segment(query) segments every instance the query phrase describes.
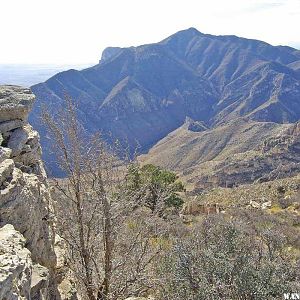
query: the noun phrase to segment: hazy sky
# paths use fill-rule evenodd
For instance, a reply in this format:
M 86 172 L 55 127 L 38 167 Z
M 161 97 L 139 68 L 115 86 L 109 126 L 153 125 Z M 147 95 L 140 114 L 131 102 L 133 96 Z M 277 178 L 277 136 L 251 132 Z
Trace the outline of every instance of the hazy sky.
M 230 34 L 263 40 L 276 45 L 280 44 L 289 45 L 300 48 L 300 0 L 149 0 L 6 0 L 0 0 L 0 63 L 53 63 L 62 64 L 95 63 L 99 60 L 102 50 L 108 46 L 129 46 L 158 41 L 182 29 L 193 27 L 204 33 L 217 34 Z

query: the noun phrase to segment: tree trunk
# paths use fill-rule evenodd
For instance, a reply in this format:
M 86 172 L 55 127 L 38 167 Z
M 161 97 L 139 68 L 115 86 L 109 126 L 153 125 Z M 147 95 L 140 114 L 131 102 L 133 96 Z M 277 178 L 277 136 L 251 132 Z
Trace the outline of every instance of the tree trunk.
M 85 286 L 87 290 L 87 295 L 89 299 L 90 300 L 96 300 L 93 289 L 93 281 L 91 273 L 90 265 L 90 261 L 88 251 L 85 244 L 84 237 L 84 229 L 82 213 L 81 204 L 81 200 L 80 193 L 78 192 L 76 193 L 77 205 L 78 222 L 79 230 L 79 234 L 81 253 L 83 261 L 83 266 L 85 270 L 85 280 L 86 278 Z

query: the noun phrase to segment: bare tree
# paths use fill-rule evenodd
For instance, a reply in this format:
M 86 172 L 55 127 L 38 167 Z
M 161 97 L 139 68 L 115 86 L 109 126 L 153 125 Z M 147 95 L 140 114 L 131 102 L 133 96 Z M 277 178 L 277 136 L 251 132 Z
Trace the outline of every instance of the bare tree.
M 68 265 L 76 279 L 79 290 L 84 298 L 91 300 L 99 300 L 118 299 L 132 295 L 139 295 L 152 288 L 148 276 L 151 265 L 159 253 L 161 248 L 160 244 L 153 244 L 153 237 L 159 236 L 161 231 L 153 222 L 135 222 L 133 227 L 132 221 L 137 214 L 136 199 L 135 193 L 142 194 L 136 190 L 126 191 L 125 176 L 131 163 L 127 156 L 120 160 L 115 147 L 108 146 L 98 134 L 90 136 L 84 131 L 78 120 L 76 112 L 76 106 L 70 97 L 66 96 L 65 106 L 54 116 L 44 109 L 43 117 L 54 145 L 54 151 L 58 161 L 58 165 L 65 174 L 67 178 L 54 180 L 54 197 L 58 231 L 66 244 Z

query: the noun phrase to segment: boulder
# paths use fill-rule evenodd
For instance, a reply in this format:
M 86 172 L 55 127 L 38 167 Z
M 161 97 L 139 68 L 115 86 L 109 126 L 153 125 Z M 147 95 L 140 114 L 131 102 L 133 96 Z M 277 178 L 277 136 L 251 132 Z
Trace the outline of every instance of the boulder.
M 12 120 L 27 120 L 28 114 L 32 108 L 33 102 L 34 104 L 35 97 L 28 88 L 24 88 L 17 86 L 9 85 L 0 86 L 0 122 Z
M 257 208 L 257 209 L 261 207 L 260 203 L 256 202 L 257 201 L 250 200 L 249 204 L 251 208 L 252 207 L 253 208 Z
M 272 202 L 271 201 L 267 201 L 263 203 L 262 202 L 261 209 L 265 210 L 266 209 L 271 208 L 272 204 Z

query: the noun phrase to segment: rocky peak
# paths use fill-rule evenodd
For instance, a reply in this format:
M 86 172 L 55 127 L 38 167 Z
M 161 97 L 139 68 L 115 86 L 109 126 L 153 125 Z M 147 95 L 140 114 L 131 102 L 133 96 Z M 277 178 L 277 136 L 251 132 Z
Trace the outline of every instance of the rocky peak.
M 199 31 L 195 28 L 194 27 L 190 27 L 190 28 L 178 31 L 178 32 L 172 35 L 166 40 L 171 39 L 177 38 L 175 39 L 181 39 L 192 38 L 196 36 L 200 36 L 205 35 Z
M 107 49 L 106 47 L 102 53 L 101 59 L 100 62 L 103 61 L 109 60 L 111 58 L 115 56 L 121 52 L 122 50 L 122 48 L 118 47 L 107 47 Z

